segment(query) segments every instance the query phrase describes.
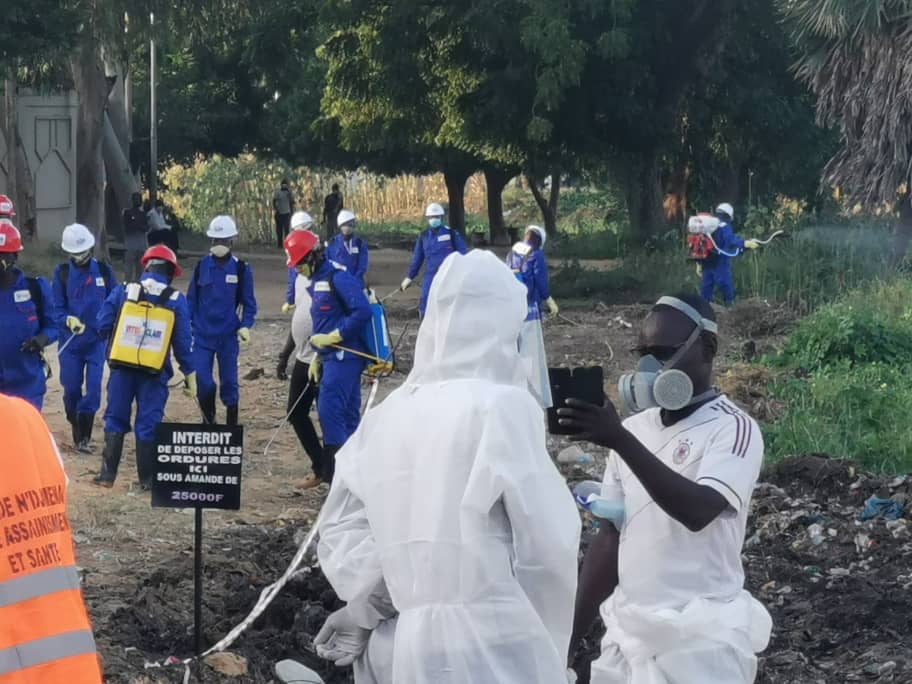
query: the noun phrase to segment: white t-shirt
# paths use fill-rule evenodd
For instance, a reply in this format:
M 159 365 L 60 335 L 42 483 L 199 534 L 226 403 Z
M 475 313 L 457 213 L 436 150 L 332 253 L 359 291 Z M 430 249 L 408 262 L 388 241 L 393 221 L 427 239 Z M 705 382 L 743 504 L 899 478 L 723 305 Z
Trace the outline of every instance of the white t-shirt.
M 291 326 L 291 332 L 295 347 L 295 359 L 303 363 L 310 363 L 315 353 L 307 342 L 313 334 L 313 325 L 311 313 L 311 296 L 307 289 L 310 284 L 310 280 L 304 276 L 298 275 L 295 280 L 295 306 Z
M 626 419 L 623 424 L 649 450 L 668 466 L 688 479 L 713 488 L 724 496 L 730 507 L 700 532 L 692 532 L 664 512 L 654 501 L 626 464 L 613 451 L 609 456 L 603 486 L 603 496 L 623 499 L 626 517 L 620 536 L 619 559 L 619 585 L 629 602 L 647 608 L 681 608 L 694 598 L 730 600 L 743 589 L 744 577 L 741 556 L 751 495 L 761 468 L 764 448 L 759 425 L 723 395 L 701 407 L 685 419 L 669 427 L 662 426 L 659 409 L 650 409 Z

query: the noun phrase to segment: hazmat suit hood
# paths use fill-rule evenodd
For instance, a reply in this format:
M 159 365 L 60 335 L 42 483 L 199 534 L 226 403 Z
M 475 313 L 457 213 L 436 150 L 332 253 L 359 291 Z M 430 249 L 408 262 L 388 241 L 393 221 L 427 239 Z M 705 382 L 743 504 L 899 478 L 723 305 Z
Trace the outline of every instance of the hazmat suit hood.
M 489 252 L 474 250 L 465 255 L 453 254 L 444 261 L 431 286 L 426 313 L 418 333 L 413 369 L 405 385 L 418 385 L 464 379 L 482 379 L 497 383 L 525 387 L 526 382 L 516 342 L 527 313 L 526 289 L 500 260 Z

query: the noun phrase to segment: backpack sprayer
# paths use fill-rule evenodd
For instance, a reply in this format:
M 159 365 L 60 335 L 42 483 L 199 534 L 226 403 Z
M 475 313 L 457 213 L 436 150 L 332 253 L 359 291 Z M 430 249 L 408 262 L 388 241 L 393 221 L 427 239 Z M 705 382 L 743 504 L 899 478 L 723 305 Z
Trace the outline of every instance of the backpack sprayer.
M 737 250 L 733 252 L 728 252 L 719 247 L 713 236 L 720 226 L 721 222 L 717 217 L 707 213 L 699 213 L 688 220 L 688 233 L 687 242 L 689 250 L 688 260 L 703 262 L 718 254 L 730 257 L 738 257 L 743 250 Z M 774 239 L 778 237 L 786 237 L 787 233 L 782 230 L 778 230 L 765 239 L 754 239 L 760 245 L 767 245 Z

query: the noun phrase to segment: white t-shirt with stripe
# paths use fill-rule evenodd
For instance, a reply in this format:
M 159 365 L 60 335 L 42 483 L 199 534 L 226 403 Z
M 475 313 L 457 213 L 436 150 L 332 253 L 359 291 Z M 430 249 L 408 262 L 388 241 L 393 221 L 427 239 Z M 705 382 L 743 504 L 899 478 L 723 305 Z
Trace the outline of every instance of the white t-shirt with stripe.
M 685 419 L 669 427 L 662 425 L 659 409 L 650 409 L 626 419 L 623 424 L 649 450 L 668 466 L 685 477 L 714 489 L 724 496 L 729 505 L 725 512 L 701 531 L 694 533 L 665 513 L 655 502 L 624 462 L 613 451 L 609 456 L 604 481 L 603 496 L 624 499 L 626 519 L 621 532 L 619 554 L 619 582 L 626 598 L 632 603 L 649 608 L 681 608 L 696 597 L 730 600 L 742 590 L 745 579 L 741 559 L 750 499 L 760 471 L 764 449 L 762 435 L 756 422 L 723 395 L 701 407 Z

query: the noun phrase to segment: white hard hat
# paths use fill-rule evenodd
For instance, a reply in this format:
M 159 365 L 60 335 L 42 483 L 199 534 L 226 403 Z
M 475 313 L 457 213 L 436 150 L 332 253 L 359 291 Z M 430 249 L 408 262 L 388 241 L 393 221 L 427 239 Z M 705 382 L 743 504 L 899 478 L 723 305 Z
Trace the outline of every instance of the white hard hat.
M 437 217 L 444 216 L 445 212 L 442 206 L 438 203 L 432 203 L 427 206 L 425 216 L 429 218 L 432 217 Z
M 530 225 L 526 227 L 526 232 L 533 232 L 537 233 L 540 238 L 540 247 L 543 249 L 547 239 L 546 231 L 541 227 L 537 225 Z
M 63 250 L 70 254 L 80 254 L 92 249 L 95 244 L 95 238 L 91 231 L 85 226 L 81 224 L 75 223 L 65 227 L 62 234 L 62 240 L 61 245 Z
M 314 222 L 312 217 L 306 211 L 296 211 L 292 217 L 290 226 L 292 230 L 305 230 L 310 228 Z
M 341 210 L 337 216 L 337 225 L 341 226 L 347 223 L 356 219 L 355 215 L 352 211 L 346 210 Z
M 206 234 L 208 238 L 217 238 L 228 239 L 236 237 L 239 233 L 235 222 L 230 216 L 224 215 L 219 215 L 212 219 Z
M 733 220 L 734 216 L 734 210 L 731 204 L 727 203 L 720 203 L 716 208 L 715 214 L 721 213 L 726 215 Z

